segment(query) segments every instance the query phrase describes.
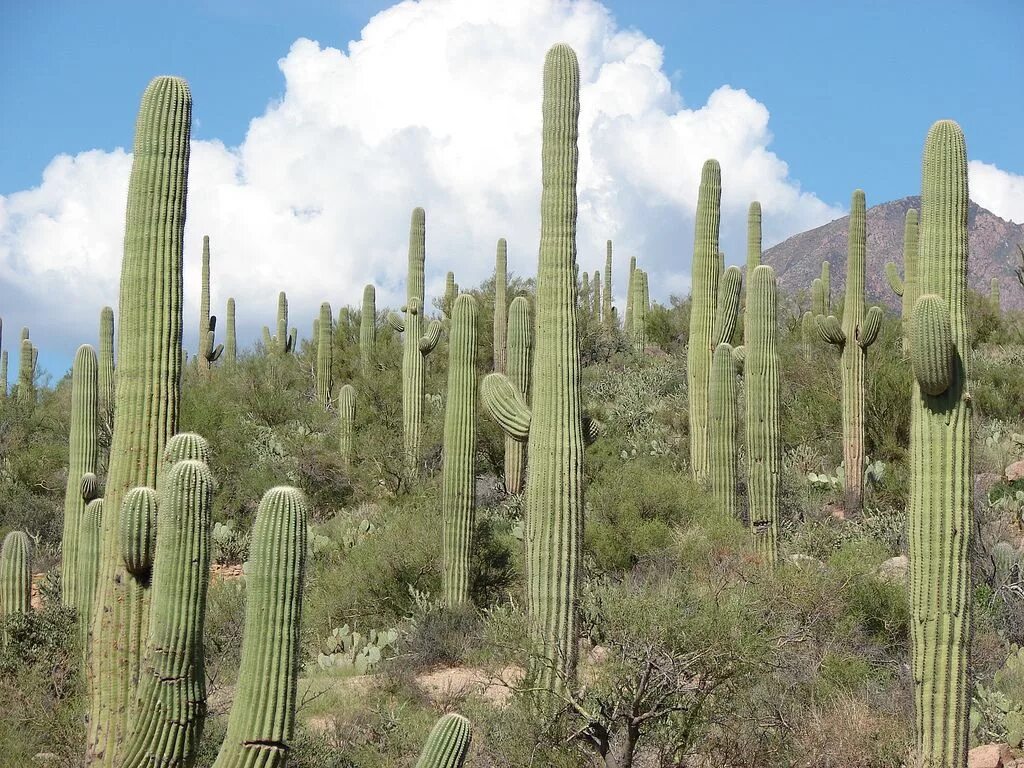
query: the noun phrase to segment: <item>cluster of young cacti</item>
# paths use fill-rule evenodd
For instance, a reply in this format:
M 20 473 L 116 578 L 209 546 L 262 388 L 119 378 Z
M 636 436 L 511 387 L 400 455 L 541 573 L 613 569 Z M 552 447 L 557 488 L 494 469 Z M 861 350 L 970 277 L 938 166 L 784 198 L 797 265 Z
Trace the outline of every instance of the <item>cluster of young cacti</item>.
M 859 514 L 863 503 L 863 478 L 865 462 L 864 432 L 865 384 L 865 361 L 868 349 L 875 341 L 881 328 L 882 312 L 877 306 L 864 313 L 866 230 L 865 197 L 863 191 L 857 189 L 852 196 L 848 248 L 846 289 L 842 323 L 832 315 L 818 314 L 816 318 L 818 333 L 823 340 L 839 348 L 841 355 L 843 450 L 845 472 L 844 489 L 844 505 L 848 514 Z
M 296 351 L 297 345 L 297 330 L 293 327 L 289 333 L 288 324 L 288 303 L 286 295 L 282 290 L 278 298 L 277 331 L 276 335 L 272 336 L 268 327 L 263 326 L 263 340 L 264 346 L 267 350 L 276 354 L 286 354 Z
M 968 674 L 972 601 L 969 541 L 973 525 L 972 400 L 968 389 L 971 372 L 971 351 L 967 305 L 968 244 L 968 179 L 966 150 L 962 129 L 950 120 L 933 124 L 926 139 L 923 164 L 918 267 L 919 295 L 913 307 L 910 328 L 910 356 L 914 377 L 911 406 L 910 472 L 911 480 L 908 516 L 911 593 L 911 641 L 918 756 L 924 765 L 959 766 L 966 764 L 968 719 L 971 690 Z
M 199 352 L 197 358 L 197 365 L 200 372 L 208 375 L 214 362 L 220 358 L 224 350 L 224 344 L 214 346 L 216 325 L 216 316 L 210 315 L 210 243 L 208 235 L 204 235 L 202 253 L 202 271 L 199 332 Z

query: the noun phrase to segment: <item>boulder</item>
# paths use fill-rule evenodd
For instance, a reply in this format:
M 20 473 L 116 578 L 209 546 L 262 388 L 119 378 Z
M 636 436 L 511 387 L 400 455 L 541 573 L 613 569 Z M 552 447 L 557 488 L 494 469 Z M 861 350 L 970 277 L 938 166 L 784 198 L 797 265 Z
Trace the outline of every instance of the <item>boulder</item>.
M 1011 758 L 1009 746 L 1005 744 L 984 744 L 971 749 L 968 756 L 968 768 L 1007 768 L 1007 764 Z
M 1006 479 L 1009 481 L 1014 481 L 1024 479 L 1024 459 L 1013 463 L 1006 467 L 1005 472 Z
M 909 562 L 908 557 L 904 555 L 900 555 L 889 559 L 880 564 L 876 570 L 876 574 L 882 579 L 889 582 L 898 583 L 903 583 L 907 581 L 909 570 Z

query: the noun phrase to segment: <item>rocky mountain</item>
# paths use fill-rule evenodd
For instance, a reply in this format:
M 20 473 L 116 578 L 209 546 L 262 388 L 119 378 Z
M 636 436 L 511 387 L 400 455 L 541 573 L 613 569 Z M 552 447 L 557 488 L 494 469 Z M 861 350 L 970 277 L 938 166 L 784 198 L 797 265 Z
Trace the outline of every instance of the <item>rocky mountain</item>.
M 1020 263 L 1017 245 L 1024 244 L 1024 226 L 1003 219 L 971 202 L 969 212 L 969 284 L 972 289 L 987 295 L 991 277 L 997 277 L 1000 283 L 1001 303 L 1004 308 L 1024 309 L 1024 292 L 1015 275 L 1014 267 Z M 794 236 L 764 252 L 763 262 L 775 267 L 780 287 L 792 296 L 802 289 L 809 293 L 811 283 L 819 274 L 822 260 L 830 261 L 833 300 L 841 297 L 845 289 L 846 254 L 849 216 Z M 899 300 L 889 288 L 883 271 L 887 261 L 896 262 L 902 275 L 902 248 L 905 213 L 910 208 L 920 209 L 920 197 L 913 196 L 871 207 L 867 211 L 867 245 L 866 288 L 868 302 L 887 306 L 898 312 Z

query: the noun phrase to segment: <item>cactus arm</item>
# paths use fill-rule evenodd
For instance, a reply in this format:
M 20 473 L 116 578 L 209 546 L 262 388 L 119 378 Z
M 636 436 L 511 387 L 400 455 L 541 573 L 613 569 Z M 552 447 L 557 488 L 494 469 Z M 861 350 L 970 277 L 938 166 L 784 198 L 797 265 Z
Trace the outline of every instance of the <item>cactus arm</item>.
M 893 293 L 901 298 L 904 294 L 905 286 L 903 280 L 899 274 L 897 265 L 893 262 L 887 262 L 885 266 L 885 273 L 888 284 Z
M 297 328 L 293 327 L 290 331 L 285 348 L 285 351 L 289 353 L 292 352 L 297 351 Z
M 732 360 L 738 375 L 743 375 L 746 356 L 746 348 L 744 345 L 740 345 L 733 348 L 732 353 Z
M 419 341 L 419 351 L 424 355 L 429 355 L 435 348 L 440 338 L 443 327 L 439 321 L 433 320 L 427 327 L 425 332 Z
M 387 315 L 387 322 L 390 327 L 397 332 L 400 333 L 404 332 L 405 326 L 403 319 L 397 313 L 392 312 Z
M 737 483 L 736 410 L 736 373 L 734 359 L 734 349 L 725 341 L 717 346 L 713 356 L 711 379 L 709 389 L 709 433 L 710 451 L 709 474 L 710 486 L 718 516 L 723 519 L 733 519 L 738 517 L 739 504 Z
M 862 349 L 867 349 L 877 338 L 881 328 L 882 318 L 882 312 L 880 308 L 876 306 L 871 308 L 867 313 L 863 323 L 858 332 L 858 343 Z
M 529 302 L 526 297 L 520 296 L 512 300 L 509 310 L 506 343 L 507 353 L 505 357 L 508 378 L 518 392 L 522 394 L 524 407 L 529 400 L 533 334 Z M 521 493 L 522 489 L 526 462 L 526 446 L 524 442 L 506 434 L 505 441 L 505 488 L 508 493 Z
M 582 431 L 584 442 L 588 446 L 594 444 L 599 438 L 603 431 L 603 424 L 597 419 L 586 414 L 581 417 L 582 421 Z
M 820 339 L 828 343 L 842 348 L 846 342 L 846 335 L 839 320 L 833 315 L 824 316 L 820 315 L 815 317 L 816 328 Z
M 267 350 L 269 352 L 273 351 L 273 340 L 268 327 L 263 325 L 262 332 L 262 338 L 264 346 Z
M 913 333 L 911 345 L 911 361 L 915 378 L 922 392 L 933 397 L 941 396 L 952 384 L 956 355 L 950 320 L 950 309 L 940 296 L 933 294 L 921 295 L 913 308 Z
M 737 323 L 740 303 L 742 280 L 742 274 L 738 267 L 732 266 L 724 271 L 720 279 L 716 307 L 716 315 L 712 335 L 712 342 L 715 348 L 722 343 L 730 343 Z
M 504 374 L 493 373 L 484 377 L 481 386 L 481 401 L 491 417 L 508 436 L 517 441 L 524 442 L 528 439 L 532 414 L 517 386 Z
M 156 544 L 157 526 L 157 494 L 155 490 L 145 487 L 136 487 L 125 494 L 122 504 L 119 523 L 120 531 L 120 552 L 126 570 L 140 582 L 148 583 L 153 565 Z

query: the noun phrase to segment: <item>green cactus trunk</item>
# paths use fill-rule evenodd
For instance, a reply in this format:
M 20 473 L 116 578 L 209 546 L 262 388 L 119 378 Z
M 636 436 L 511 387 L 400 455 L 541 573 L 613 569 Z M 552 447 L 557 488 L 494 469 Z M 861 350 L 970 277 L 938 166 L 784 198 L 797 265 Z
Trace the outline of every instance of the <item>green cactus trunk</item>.
M 998 278 L 994 277 L 990 279 L 990 285 L 989 302 L 996 313 L 1000 313 L 1001 309 L 1000 283 Z
M 450 319 L 453 311 L 454 302 L 458 294 L 457 286 L 453 272 L 450 271 L 446 273 L 445 290 L 442 298 L 441 307 L 443 314 L 446 319 Z
M 716 349 L 713 357 L 711 378 L 709 390 L 710 485 L 717 512 L 724 519 L 735 519 L 739 514 L 737 479 L 736 412 L 736 372 L 733 357 L 733 348 L 727 343 L 720 343 Z
M 128 739 L 121 768 L 146 768 L 153 765 L 192 766 L 206 713 L 206 700 L 203 637 L 210 562 L 210 537 L 213 478 L 205 463 L 189 459 L 176 463 L 163 479 L 152 571 L 153 604 L 146 645 Z M 155 501 L 156 493 L 151 488 L 132 489 L 149 496 Z
M 601 315 L 602 307 L 602 292 L 600 272 L 595 271 L 592 276 L 592 313 L 595 320 L 599 322 L 604 322 Z
M 212 367 L 212 363 L 219 359 L 223 352 L 223 345 L 214 346 L 214 340 L 216 324 L 216 317 L 210 315 L 210 259 L 209 236 L 204 236 L 203 240 L 202 261 L 202 272 L 199 331 L 199 353 L 197 357 L 197 366 L 200 374 L 208 377 Z
M 633 292 L 632 305 L 633 317 L 631 322 L 633 347 L 637 353 L 642 354 L 646 349 L 647 344 L 646 333 L 646 319 L 648 306 L 647 297 L 647 274 L 642 270 L 635 270 L 633 278 Z
M 227 734 L 212 768 L 280 768 L 288 757 L 288 742 L 293 738 L 301 643 L 301 616 L 306 557 L 308 504 L 303 494 L 295 488 L 279 487 L 266 492 L 259 505 L 250 548 L 250 570 L 247 576 L 247 604 L 238 681 L 227 727 Z
M 692 286 L 691 295 L 690 335 L 687 356 L 687 371 L 689 406 L 690 458 L 692 475 L 699 481 L 705 481 L 708 474 L 709 449 L 708 430 L 708 394 L 713 346 L 713 338 L 721 263 L 719 252 L 720 201 L 721 197 L 721 172 L 717 160 L 707 160 L 703 166 L 698 196 L 693 263 L 691 273 Z
M 89 765 L 117 766 L 124 744 L 128 713 L 141 660 L 141 634 L 148 611 L 143 587 L 127 572 L 120 557 L 118 515 L 124 495 L 131 487 L 156 485 L 164 443 L 176 430 L 180 398 L 182 314 L 182 240 L 184 227 L 192 100 L 185 80 L 161 76 L 152 81 L 144 94 L 137 124 L 133 163 L 129 185 L 120 296 L 118 375 L 113 434 L 104 508 L 115 511 L 103 517 L 102 557 L 99 570 L 93 632 L 94 649 L 90 674 L 91 706 L 88 747 Z
M 471 741 L 472 732 L 470 721 L 464 717 L 455 713 L 448 713 L 441 717 L 433 727 L 422 752 L 414 768 L 460 768 L 464 765 Z
M 631 256 L 629 267 L 626 300 L 626 307 L 624 319 L 624 333 L 628 340 L 632 340 L 632 326 L 634 286 L 636 267 L 636 258 Z
M 99 394 L 99 406 L 101 415 L 105 423 L 112 425 L 116 381 L 115 376 L 114 353 L 114 314 L 111 307 L 106 306 L 101 310 L 99 336 L 98 378 Z
M 761 206 L 758 200 L 750 203 L 748 211 L 747 232 L 746 277 L 746 291 L 744 303 L 744 342 L 746 338 L 746 329 L 750 322 L 749 309 L 749 298 L 750 284 L 753 272 L 761 263 L 762 247 L 762 213 Z
M 748 469 L 747 475 L 749 520 L 755 549 L 767 563 L 774 563 L 777 558 L 779 519 L 779 494 L 781 470 L 781 443 L 779 365 L 776 340 L 778 303 L 774 269 L 765 264 L 754 268 L 748 288 L 748 313 L 751 324 L 746 331 L 746 343 L 744 349 L 744 385 L 746 400 L 745 416 Z
M 507 343 L 507 376 L 520 393 L 525 403 L 529 404 L 533 339 L 529 302 L 525 297 L 520 296 L 513 300 L 510 309 Z M 525 442 L 506 434 L 505 439 L 505 460 L 504 464 L 505 490 L 512 495 L 522 493 L 526 466 L 526 453 L 527 447 Z
M 375 359 L 376 335 L 376 318 L 375 287 L 371 284 L 364 286 L 360 320 L 360 360 L 361 370 L 364 377 L 371 375 Z
M 3 350 L 0 354 L 0 401 L 6 400 L 7 396 L 8 382 L 8 354 L 7 350 Z
M 64 504 L 64 522 L 61 547 L 62 603 L 67 606 L 78 606 L 77 583 L 80 554 L 79 550 L 80 530 L 86 503 L 93 499 L 83 497 L 83 477 L 89 475 L 92 479 L 91 488 L 95 493 L 95 477 L 98 461 L 99 405 L 98 363 L 94 349 L 90 345 L 83 345 L 78 349 L 73 363 L 69 444 L 69 461 Z
M 340 388 L 338 400 L 339 428 L 339 452 L 344 465 L 349 468 L 353 459 L 354 443 L 354 431 L 356 415 L 356 392 L 351 384 L 347 384 Z
M 0 622 L 11 615 L 28 613 L 31 609 L 32 571 L 32 548 L 28 535 L 21 531 L 11 531 L 6 536 L 0 549 Z M 6 636 L 0 638 L 6 643 Z
M 911 356 L 914 372 L 910 453 L 911 484 L 908 516 L 911 593 L 911 629 L 914 694 L 917 717 L 917 749 L 923 764 L 944 768 L 957 768 L 966 764 L 971 687 L 968 671 L 971 631 L 972 596 L 969 541 L 973 527 L 972 402 L 967 388 L 972 369 L 968 310 L 968 181 L 966 149 L 962 131 L 953 121 L 940 121 L 930 128 L 924 151 L 919 261 L 920 293 L 913 310 Z
M 18 390 L 18 398 L 20 402 L 30 403 L 35 401 L 34 373 L 36 352 L 31 341 L 25 337 L 21 342 L 19 361 Z
M 602 298 L 602 309 L 601 313 L 604 326 L 609 329 L 614 326 L 614 319 L 612 309 L 612 265 L 613 259 L 612 244 L 612 240 L 606 240 L 606 256 L 604 272 L 604 292 Z
M 477 339 L 477 308 L 475 298 L 465 293 L 454 301 L 449 348 L 448 389 L 444 428 L 444 452 L 442 506 L 444 531 L 443 542 L 443 591 L 447 605 L 454 606 L 469 600 L 470 565 L 475 524 L 475 478 L 477 393 L 476 374 Z
M 876 306 L 866 313 L 864 307 L 866 233 L 865 197 L 862 190 L 856 190 L 852 197 L 848 248 L 846 288 L 842 324 L 833 316 L 818 316 L 816 320 L 820 337 L 841 349 L 841 363 L 844 476 L 844 508 L 849 515 L 859 515 L 863 504 L 863 480 L 865 461 L 864 436 L 865 382 L 865 361 L 868 348 L 876 340 L 881 324 L 881 312 Z M 823 265 L 822 283 L 827 285 L 827 274 Z
M 78 553 L 78 572 L 76 576 L 76 604 L 80 645 L 82 653 L 83 668 L 87 668 L 90 657 L 90 642 L 95 592 L 101 555 L 102 518 L 104 506 L 101 497 L 91 501 L 86 505 L 79 530 Z
M 226 366 L 234 366 L 237 361 L 236 315 L 236 306 L 234 298 L 228 298 L 226 306 L 225 338 L 224 351 L 224 361 Z
M 507 244 L 505 238 L 500 238 L 497 243 L 495 278 L 495 298 L 493 322 L 493 352 L 494 360 L 493 371 L 500 373 L 505 373 L 507 364 L 506 354 L 507 348 L 507 334 L 508 312 L 507 287 L 508 276 L 507 269 Z
M 318 404 L 326 410 L 330 408 L 333 385 L 332 371 L 333 367 L 333 325 L 331 305 L 325 302 L 321 304 L 318 325 L 316 375 L 316 395 Z

